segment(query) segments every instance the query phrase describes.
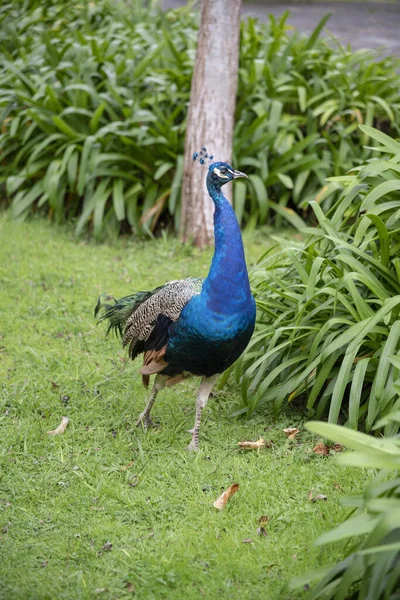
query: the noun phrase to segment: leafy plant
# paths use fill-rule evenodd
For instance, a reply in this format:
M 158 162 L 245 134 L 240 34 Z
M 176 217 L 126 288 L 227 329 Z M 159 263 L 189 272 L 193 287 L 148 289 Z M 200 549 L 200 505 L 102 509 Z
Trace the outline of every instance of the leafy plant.
M 306 404 L 309 414 L 321 417 L 326 411 L 330 422 L 337 422 L 341 413 L 345 415 L 349 427 L 355 428 L 363 421 L 367 430 L 393 407 L 396 396 L 395 381 L 400 375 L 399 365 L 389 363 L 388 356 L 400 354 L 400 168 L 400 144 L 381 132 L 366 126 L 360 126 L 360 133 L 374 140 L 379 145 L 374 149 L 386 158 L 371 160 L 358 169 L 357 173 L 329 180 L 343 187 L 342 195 L 325 216 L 315 200 L 311 204 L 318 222 L 318 227 L 304 229 L 308 239 L 304 244 L 279 240 L 280 245 L 266 253 L 252 273 L 259 316 L 255 334 L 245 354 L 234 367 L 237 380 L 241 380 L 243 404 L 236 412 L 250 414 L 272 402 L 277 410 L 285 403 L 300 397 Z
M 367 466 L 382 469 L 375 479 L 368 485 L 363 493 L 344 498 L 342 502 L 345 506 L 352 507 L 351 515 L 341 525 L 317 538 L 316 545 L 323 546 L 347 539 L 350 546 L 346 557 L 340 562 L 303 575 L 292 580 L 289 587 L 293 590 L 317 580 L 321 581 L 310 591 L 309 600 L 315 600 L 319 598 L 341 600 L 349 599 L 358 600 L 394 600 L 399 598 L 400 588 L 400 479 L 397 475 L 400 468 L 400 441 L 398 437 L 379 439 L 335 425 L 315 422 L 307 425 L 309 430 L 331 440 L 339 442 L 356 451 L 342 455 L 337 459 L 343 464 L 352 465 L 363 468 Z M 395 411 L 384 422 L 400 424 L 400 403 Z M 388 472 L 395 472 L 395 477 L 388 478 Z M 393 364 L 399 366 L 397 357 Z M 400 385 L 396 390 L 400 394 Z
M 308 216 L 309 202 L 315 199 L 326 211 L 336 201 L 340 187 L 335 183 L 326 186 L 326 177 L 342 175 L 373 155 L 373 151 L 365 146 L 367 139 L 358 128 L 359 124 L 374 126 L 396 136 L 399 132 L 399 82 L 394 59 L 378 59 L 377 53 L 364 50 L 352 51 L 342 46 L 335 40 L 329 43 L 319 37 L 330 16 L 323 18 L 309 38 L 302 36 L 296 31 L 288 36 L 287 12 L 278 21 L 271 17 L 265 26 L 252 19 L 242 26 L 239 85 L 236 115 L 237 119 L 234 142 L 236 160 L 240 168 L 251 174 L 248 189 L 249 195 L 243 208 L 243 184 L 234 187 L 240 201 L 235 208 L 240 218 L 243 213 L 246 221 L 263 223 L 273 213 L 278 226 L 284 219 L 299 229 L 302 225 L 299 215 Z M 296 208 L 297 215 L 290 208 Z
M 163 13 L 138 0 L 127 3 L 71 3 L 31 0 L 2 4 L 0 10 L 0 184 L 5 183 L 5 199 L 12 202 L 13 218 L 24 218 L 33 211 L 43 211 L 56 221 L 74 217 L 78 235 L 89 227 L 99 239 L 106 229 L 150 233 L 166 221 L 179 230 L 183 145 L 186 127 L 186 114 L 197 36 L 197 19 L 188 8 Z M 360 121 L 396 133 L 399 119 L 399 83 L 395 59 L 378 59 L 377 53 L 362 51 L 353 53 L 336 43 L 332 46 L 318 36 L 327 19 L 323 19 L 309 39 L 296 34 L 288 36 L 287 14 L 277 22 L 272 16 L 266 25 L 251 19 L 242 24 L 239 81 L 234 142 L 234 164 L 249 173 L 249 183 L 238 182 L 233 198 L 239 221 L 250 228 L 273 218 L 279 223 L 283 218 L 297 228 L 304 227 L 308 200 L 316 198 L 328 208 L 337 196 L 338 184 L 325 185 L 326 175 L 341 175 L 373 153 L 362 146 L 365 140 L 356 127 Z
M 76 230 L 79 235 L 90 223 L 97 238 L 105 225 L 127 222 L 134 231 L 151 230 L 168 203 L 172 214 L 177 210 L 182 164 L 183 121 L 189 88 L 196 34 L 191 17 L 189 26 L 185 26 L 185 11 L 179 17 L 158 12 L 142 20 L 143 15 L 112 14 L 106 1 L 100 2 L 92 10 L 85 4 L 69 7 L 66 16 L 58 5 L 37 6 L 26 23 L 20 26 L 18 20 L 24 13 L 23 6 L 9 8 L 14 15 L 13 23 L 22 39 L 18 48 L 7 52 L 2 71 L 3 81 L 0 103 L 3 127 L 0 139 L 1 166 L 0 173 L 12 202 L 12 215 L 16 218 L 24 217 L 33 207 L 45 207 L 58 222 L 66 216 L 77 218 Z

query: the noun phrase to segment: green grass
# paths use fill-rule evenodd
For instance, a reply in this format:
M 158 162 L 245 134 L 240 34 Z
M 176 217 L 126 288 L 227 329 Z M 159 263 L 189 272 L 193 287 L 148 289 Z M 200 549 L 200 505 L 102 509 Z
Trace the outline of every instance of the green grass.
M 303 429 L 294 442 L 286 440 L 281 428 L 302 422 L 298 413 L 287 413 L 274 423 L 267 415 L 247 420 L 227 418 L 239 401 L 239 392 L 231 383 L 215 395 L 204 413 L 200 452 L 194 456 L 184 451 L 190 436 L 186 431 L 193 424 L 196 381 L 190 381 L 161 394 L 153 410 L 160 427 L 145 434 L 133 426 L 146 398 L 135 363 L 128 362 L 116 338 L 104 338 L 104 328 L 95 326 L 92 315 L 99 291 L 124 294 L 174 278 L 206 274 L 211 254 L 194 250 L 167 238 L 139 243 L 125 240 L 102 246 L 84 242 L 77 244 L 68 231 L 37 221 L 16 225 L 0 215 L 0 284 L 2 289 L 0 312 L 0 457 L 0 599 L 35 599 L 150 598 L 258 598 L 279 599 L 282 584 L 290 577 L 340 558 L 343 545 L 323 551 L 312 546 L 314 538 L 341 522 L 350 509 L 339 507 L 340 494 L 363 488 L 368 473 L 335 464 L 331 458 L 317 457 L 310 452 L 317 439 Z M 238 453 L 237 441 L 261 437 L 273 440 L 273 448 L 258 453 Z M 212 504 L 221 490 L 236 481 L 241 488 L 223 512 L 217 513 Z M 52 438 L 45 433 L 58 426 L 64 414 L 71 420 L 64 435 Z M 257 536 L 258 518 L 268 514 L 267 537 Z M 309 490 L 327 495 L 327 502 L 310 503 L 307 498 Z M 262 242 L 246 244 L 251 261 L 261 252 Z M 108 541 L 113 545 L 109 551 L 103 547 Z M 242 543 L 248 537 L 253 543 Z

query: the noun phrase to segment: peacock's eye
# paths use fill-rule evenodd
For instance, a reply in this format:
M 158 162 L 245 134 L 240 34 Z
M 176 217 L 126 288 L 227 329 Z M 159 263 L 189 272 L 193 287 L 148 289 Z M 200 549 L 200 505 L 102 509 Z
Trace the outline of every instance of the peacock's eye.
M 213 172 L 216 176 L 226 180 L 229 180 L 229 176 L 227 174 L 228 169 L 225 167 L 217 168 L 216 166 L 213 170 Z

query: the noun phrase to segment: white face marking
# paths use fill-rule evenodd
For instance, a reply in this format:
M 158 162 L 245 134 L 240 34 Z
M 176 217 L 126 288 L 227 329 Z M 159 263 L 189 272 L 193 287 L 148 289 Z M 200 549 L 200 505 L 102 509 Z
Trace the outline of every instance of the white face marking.
M 219 168 L 214 168 L 213 171 L 218 177 L 225 179 L 229 179 L 229 176 L 222 173 Z

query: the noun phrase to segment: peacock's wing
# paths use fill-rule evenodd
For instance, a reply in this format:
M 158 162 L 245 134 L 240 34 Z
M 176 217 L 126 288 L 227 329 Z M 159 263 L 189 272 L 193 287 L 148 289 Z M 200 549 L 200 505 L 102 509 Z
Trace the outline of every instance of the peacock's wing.
M 109 325 L 107 333 L 113 329 L 122 336 L 124 346 L 129 346 L 129 354 L 133 360 L 139 353 L 144 353 L 144 365 L 140 371 L 145 377 L 164 369 L 168 365 L 163 359 L 168 341 L 171 324 L 177 321 L 183 308 L 191 298 L 201 292 L 204 279 L 198 278 L 189 278 L 182 280 L 173 281 L 148 292 L 140 292 L 134 295 L 115 300 L 113 305 L 103 304 L 100 298 L 95 310 L 95 316 L 102 310 L 99 320 L 108 319 Z

